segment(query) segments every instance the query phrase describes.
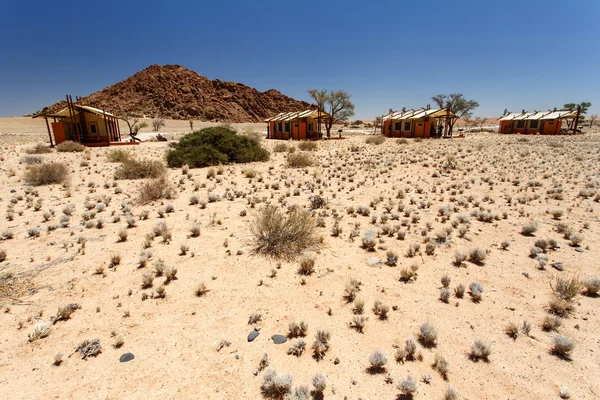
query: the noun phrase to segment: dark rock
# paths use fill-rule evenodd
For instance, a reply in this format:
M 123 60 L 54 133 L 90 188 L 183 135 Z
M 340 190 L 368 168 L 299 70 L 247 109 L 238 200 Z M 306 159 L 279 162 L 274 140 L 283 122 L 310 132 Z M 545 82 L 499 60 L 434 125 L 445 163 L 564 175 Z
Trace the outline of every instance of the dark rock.
M 552 263 L 551 266 L 559 271 L 563 271 L 564 269 L 564 263 L 562 262 L 554 262 L 556 263 Z
M 260 333 L 257 331 L 253 330 L 248 336 L 248 342 L 252 342 Z
M 575 252 L 576 251 L 580 253 L 582 253 L 585 251 L 581 248 L 575 248 Z
M 133 354 L 133 353 L 128 352 L 130 353 L 125 353 L 121 356 L 119 360 L 121 363 L 128 362 L 134 359 L 135 357 Z
M 273 340 L 275 344 L 282 344 L 286 342 L 287 340 L 286 336 L 280 335 L 281 334 L 277 334 L 272 336 L 272 340 Z

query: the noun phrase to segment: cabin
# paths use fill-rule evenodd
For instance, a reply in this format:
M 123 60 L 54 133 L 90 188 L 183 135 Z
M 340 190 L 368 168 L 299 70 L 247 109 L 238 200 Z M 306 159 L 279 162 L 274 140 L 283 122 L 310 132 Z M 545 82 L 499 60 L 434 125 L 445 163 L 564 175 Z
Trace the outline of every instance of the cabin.
M 331 117 L 327 112 L 316 110 L 306 110 L 304 111 L 280 113 L 272 117 L 265 119 L 267 125 L 267 139 L 298 140 L 318 140 L 323 137 L 322 132 L 325 128 L 324 119 Z
M 51 113 L 41 113 L 33 116 L 33 118 L 44 118 L 46 122 L 50 142 L 52 146 L 56 145 L 68 140 L 77 142 L 89 147 L 138 144 L 135 142 L 128 142 L 122 141 L 120 129 L 117 116 L 103 110 L 90 106 L 73 103 L 68 95 L 67 100 L 67 107 L 57 112 Z
M 402 138 L 426 138 L 448 136 L 449 130 L 450 122 L 456 118 L 454 113 L 445 108 L 437 109 L 433 109 L 429 107 L 416 110 L 409 110 L 403 109 L 402 111 L 392 112 L 382 117 L 381 130 L 381 134 L 387 137 Z
M 568 132 L 567 128 L 570 124 L 570 122 L 578 117 L 577 111 L 561 110 L 556 110 L 541 112 L 536 111 L 532 112 L 527 112 L 523 110 L 521 113 L 514 113 L 506 112 L 499 120 L 499 133 L 506 134 L 530 134 L 555 135 Z M 566 127 L 562 130 L 564 121 L 567 121 Z

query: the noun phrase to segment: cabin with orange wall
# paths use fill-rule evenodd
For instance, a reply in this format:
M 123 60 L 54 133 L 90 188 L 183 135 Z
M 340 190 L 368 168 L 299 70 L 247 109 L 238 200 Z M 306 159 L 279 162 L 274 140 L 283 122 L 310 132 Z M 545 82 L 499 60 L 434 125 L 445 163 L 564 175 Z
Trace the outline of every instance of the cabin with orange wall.
M 431 109 L 429 107 L 417 110 L 408 110 L 404 109 L 398 112 L 394 112 L 382 117 L 381 134 L 387 137 L 398 138 L 425 138 L 436 137 L 438 134 L 438 127 L 446 121 L 455 118 L 454 114 L 445 109 Z
M 322 111 L 314 110 L 304 110 L 306 111 L 282 113 L 266 119 L 267 125 L 267 138 L 271 139 L 290 140 L 316 140 L 321 138 L 324 127 L 324 119 L 330 115 Z
M 504 134 L 527 134 L 556 135 L 561 133 L 561 129 L 563 125 L 563 120 L 572 119 L 576 117 L 576 112 L 567 110 L 553 110 L 545 112 L 527 112 L 523 111 L 520 113 L 507 113 L 499 119 L 499 128 L 498 132 Z

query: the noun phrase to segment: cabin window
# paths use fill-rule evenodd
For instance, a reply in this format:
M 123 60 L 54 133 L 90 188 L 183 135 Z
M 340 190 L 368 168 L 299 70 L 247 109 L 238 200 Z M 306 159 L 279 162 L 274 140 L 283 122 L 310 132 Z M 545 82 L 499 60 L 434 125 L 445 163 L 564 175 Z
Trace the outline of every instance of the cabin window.
M 530 121 L 530 128 L 533 129 L 538 129 L 539 125 L 539 121 L 537 120 L 532 120 L 534 121 Z
M 404 123 L 404 131 L 410 131 L 411 129 L 411 122 L 407 122 L 409 121 L 405 122 Z
M 279 122 L 277 125 L 277 132 L 282 132 L 282 122 Z
M 307 126 L 308 132 L 312 132 L 312 123 L 308 123 Z
M 521 120 L 520 120 L 518 121 L 517 122 L 517 129 L 521 129 L 525 127 L 525 121 Z
M 554 123 L 554 121 L 549 121 L 545 123 L 548 125 L 553 125 Z
M 291 126 L 290 122 L 285 122 L 285 132 L 288 133 L 290 132 L 290 124 Z
M 401 122 L 396 122 L 394 128 L 395 131 L 400 131 L 401 129 Z
M 97 135 L 98 133 L 97 125 L 94 123 L 90 123 L 89 125 L 90 135 Z

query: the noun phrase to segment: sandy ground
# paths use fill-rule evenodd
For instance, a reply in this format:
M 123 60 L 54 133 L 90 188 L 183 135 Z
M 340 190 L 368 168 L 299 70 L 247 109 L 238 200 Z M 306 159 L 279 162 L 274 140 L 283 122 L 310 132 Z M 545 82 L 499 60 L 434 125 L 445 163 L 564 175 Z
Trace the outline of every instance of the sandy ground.
M 23 180 L 25 150 L 44 137 L 44 123 L 0 119 L 2 154 L 0 181 L 1 230 L 14 236 L 0 242 L 8 257 L 0 265 L 0 274 L 14 273 L 24 292 L 0 299 L 0 395 L 1 399 L 94 398 L 123 399 L 206 398 L 222 399 L 261 398 L 262 373 L 253 375 L 263 354 L 268 354 L 271 368 L 293 375 L 294 386 L 310 383 L 315 373 L 322 372 L 327 378 L 326 399 L 395 399 L 400 393 L 395 384 L 410 375 L 419 381 L 416 399 L 441 399 L 448 385 L 456 388 L 464 399 L 554 399 L 565 386 L 576 400 L 600 398 L 599 298 L 579 295 L 573 312 L 554 333 L 541 330 L 554 278 L 579 275 L 582 279 L 600 275 L 600 225 L 598 213 L 600 135 L 596 133 L 573 137 L 526 137 L 477 134 L 462 140 L 388 141 L 381 145 L 365 144 L 365 136 L 356 135 L 344 140 L 318 143 L 318 150 L 310 154 L 319 165 L 303 169 L 285 168 L 286 153 L 272 153 L 270 162 L 228 166 L 215 178 L 207 178 L 207 169 L 169 170 L 169 177 L 178 191 L 175 199 L 143 206 L 136 203 L 140 181 L 113 181 L 118 164 L 105 161 L 106 148 L 94 148 L 85 153 L 52 153 L 39 156 L 45 161 L 66 162 L 70 167 L 70 188 L 54 185 L 29 188 Z M 305 278 L 297 274 L 298 261 L 280 263 L 252 254 L 250 223 L 254 215 L 249 198 L 284 207 L 295 205 L 308 209 L 309 198 L 317 193 L 328 199 L 328 207 L 314 212 L 322 218 L 322 246 L 307 253 L 316 256 L 315 273 Z M 417 345 L 423 360 L 396 363 L 394 353 L 407 339 L 416 337 L 423 322 L 434 324 L 438 334 L 437 346 L 430 349 Z M 307 349 L 299 358 L 286 353 L 294 338 L 281 345 L 272 344 L 271 334 L 287 334 L 289 322 L 304 320 L 308 324 Z M 166 297 L 142 299 L 143 294 L 151 295 L 165 278 L 155 277 L 153 288 L 141 289 L 142 279 L 159 259 L 178 270 L 177 279 L 166 285 Z M 366 325 L 362 334 L 350 327 L 354 307 L 343 299 L 344 288 L 351 277 L 362 282 L 358 296 L 365 300 Z M 451 276 L 450 288 L 476 281 L 484 286 L 482 302 L 451 296 L 448 304 L 439 300 L 442 275 Z M 49 336 L 29 343 L 28 337 L 37 321 L 49 321 L 61 306 L 80 304 L 69 320 L 55 323 Z M 158 222 L 166 222 L 174 238 L 167 245 L 156 238 L 148 250 L 153 254 L 145 268 L 137 268 L 145 237 Z M 544 269 L 528 254 L 537 239 L 556 239 L 559 248 L 547 252 L 548 263 Z M 455 252 L 480 248 L 488 252 L 484 265 L 453 266 Z M 163 160 L 167 143 L 146 143 L 128 148 L 136 157 Z M 331 332 L 331 347 L 322 361 L 314 360 L 311 348 L 317 329 Z M 551 354 L 553 337 L 561 333 L 576 344 L 570 361 Z M 489 362 L 470 360 L 470 346 L 478 337 L 492 344 Z M 103 348 L 100 355 L 83 360 L 75 350 L 80 341 L 98 338 Z M 94 218 L 105 222 L 102 228 L 85 228 L 86 202 L 107 204 Z M 383 373 L 369 373 L 368 356 L 378 348 L 389 357 Z M 584 237 L 581 247 L 573 247 L 555 228 L 560 221 Z M 532 332 L 514 340 L 505 334 L 507 324 L 530 321 Z M 451 367 L 446 381 L 431 367 L 436 353 L 445 357 Z M 369 231 L 379 232 L 378 246 L 372 253 L 361 248 L 361 238 Z M 260 336 L 249 344 L 247 337 L 254 327 L 247 322 L 252 313 L 262 313 Z M 206 200 L 211 192 L 224 198 L 205 207 L 189 204 L 191 195 Z M 445 241 L 437 241 L 433 255 L 425 254 L 425 244 L 447 228 L 450 233 Z M 391 307 L 386 320 L 380 320 L 371 310 L 376 299 Z M 398 281 L 402 270 L 418 265 L 416 281 L 408 283 Z M 376 258 L 385 261 L 388 250 L 399 254 L 397 266 L 372 265 Z M 487 224 L 470 215 L 478 209 L 497 214 L 499 218 Z M 71 203 L 75 207 L 67 227 L 59 227 L 64 208 Z M 534 236 L 522 236 L 521 227 L 532 220 L 538 224 Z M 388 225 L 406 233 L 404 241 L 382 233 Z M 368 206 L 371 215 L 349 214 L 348 207 Z M 340 218 L 341 237 L 331 236 L 335 214 Z M 195 297 L 194 290 L 203 281 L 210 291 L 203 297 Z M 562 201 L 547 194 L 555 185 L 564 189 Z M 184 123 L 168 125 L 164 131 L 185 131 Z M 201 236 L 190 238 L 190 227 L 201 224 Z M 406 255 L 410 245 L 422 245 L 416 257 Z M 244 178 L 243 169 L 257 170 L 257 179 Z M 121 255 L 121 264 L 109 269 L 110 257 Z M 135 360 L 119 363 L 121 354 L 133 352 Z M 172 204 L 175 210 L 161 218 L 158 211 Z M 565 213 L 556 221 L 547 211 L 560 209 Z M 118 242 L 118 232 L 127 228 L 127 241 Z M 559 272 L 549 264 L 563 261 L 565 271 Z M 61 366 L 52 365 L 58 353 L 65 355 Z M 217 352 L 216 345 L 223 339 L 232 343 Z M 125 339 L 121 348 L 114 348 L 116 335 Z M 39 226 L 40 237 L 30 237 L 28 231 Z M 129 215 L 135 216 L 135 227 L 126 228 Z M 187 255 L 179 255 L 182 243 L 190 247 Z M 239 197 L 224 199 L 227 192 L 239 191 Z M 463 238 L 458 234 L 460 226 L 469 227 Z M 52 210 L 55 214 L 45 221 L 42 213 Z M 147 221 L 137 218 L 144 211 L 150 212 Z M 449 205 L 449 221 L 440 216 Z M 508 250 L 499 249 L 502 241 L 509 241 Z M 270 150 L 278 142 L 263 141 Z M 36 212 L 34 205 L 39 198 L 42 207 Z M 460 216 L 465 222 L 451 228 Z M 431 374 L 430 384 L 420 380 Z M 388 372 L 395 383 L 385 382 Z M 354 228 L 361 233 L 351 240 Z

